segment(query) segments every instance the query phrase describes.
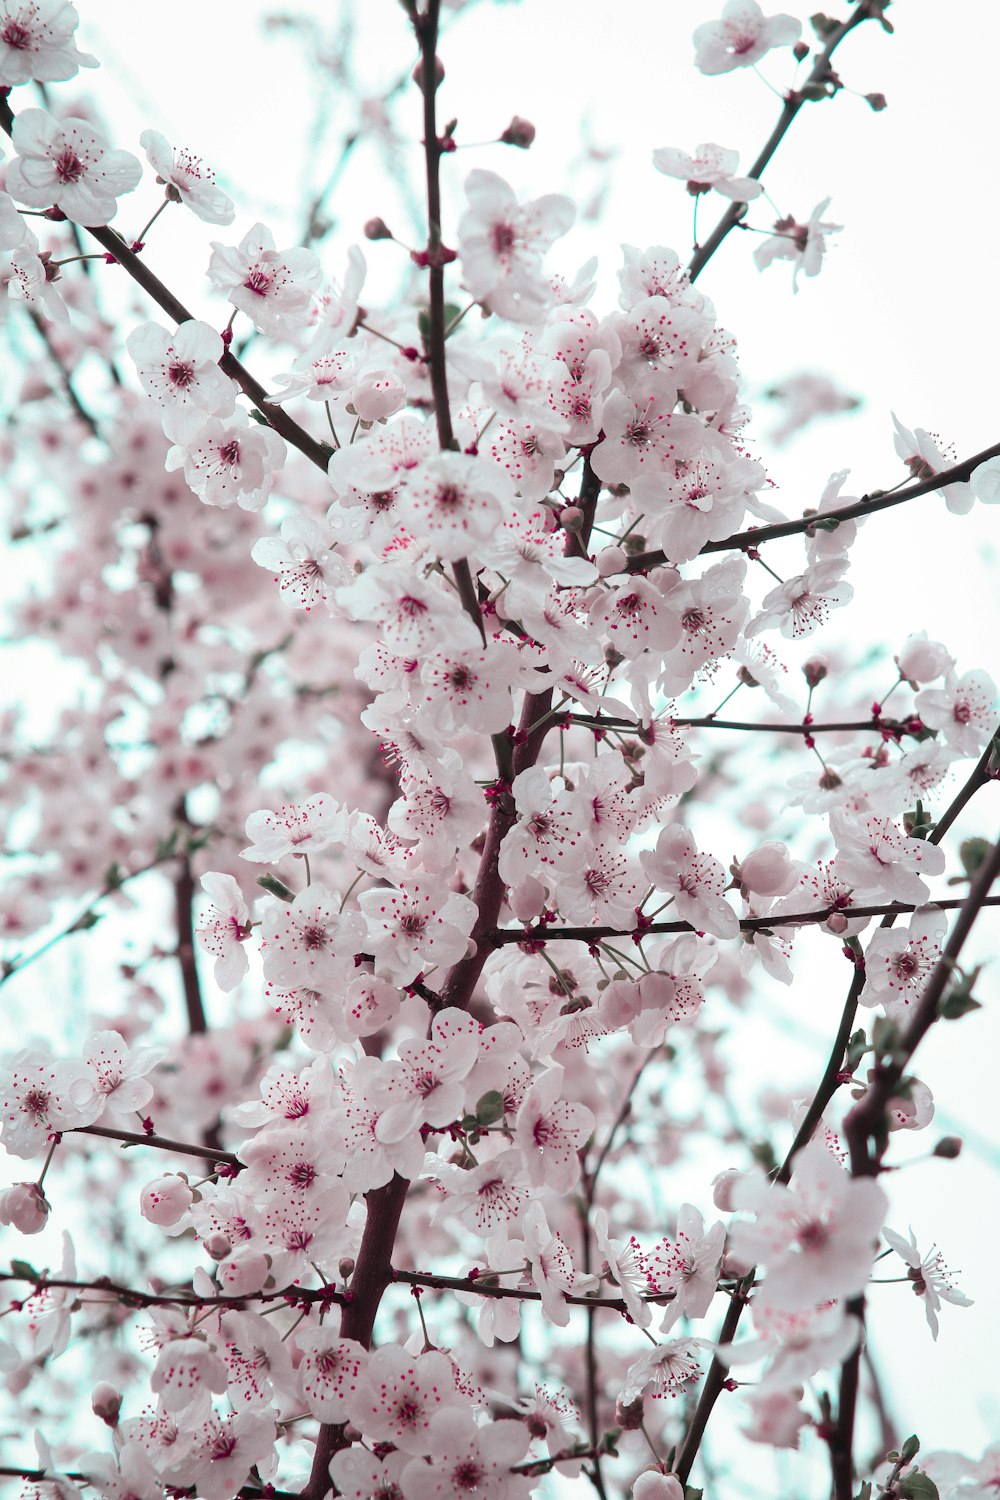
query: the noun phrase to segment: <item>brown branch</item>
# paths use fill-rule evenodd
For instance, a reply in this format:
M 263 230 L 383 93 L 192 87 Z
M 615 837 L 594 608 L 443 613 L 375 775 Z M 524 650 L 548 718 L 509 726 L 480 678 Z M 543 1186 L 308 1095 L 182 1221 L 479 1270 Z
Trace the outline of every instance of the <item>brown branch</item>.
M 699 555 L 725 551 L 755 549 L 762 543 L 809 531 L 820 523 L 858 519 L 937 491 L 950 484 L 967 481 L 974 470 L 982 463 L 1000 454 L 1000 442 L 928 479 L 921 480 L 891 493 L 874 492 L 849 505 L 822 513 L 814 513 L 801 518 L 739 532 L 717 541 L 711 541 L 700 549 Z M 643 573 L 669 561 L 661 548 L 630 557 L 623 571 Z
M 609 926 L 544 926 L 521 929 L 498 929 L 487 939 L 496 948 L 511 943 L 537 944 L 558 941 L 578 941 L 593 944 L 609 939 L 637 939 L 650 935 L 700 931 L 691 922 L 676 920 L 651 923 L 640 929 L 627 931 Z M 740 919 L 739 925 L 742 932 L 770 932 L 791 927 L 811 925 L 823 922 L 833 913 L 840 913 L 849 918 L 908 915 L 923 905 L 933 905 L 942 910 L 959 909 L 964 903 L 962 898 L 929 899 L 920 903 L 882 903 L 861 905 L 827 906 L 800 913 L 786 913 Z M 986 898 L 983 903 L 987 906 L 1000 905 L 1000 896 Z
M 62 1133 L 80 1133 L 119 1141 L 130 1146 L 135 1145 L 149 1147 L 178 1154 L 197 1156 L 213 1162 L 222 1163 L 236 1171 L 244 1170 L 244 1165 L 235 1154 L 209 1145 L 198 1145 L 173 1140 L 153 1134 L 147 1135 L 94 1125 L 74 1127 Z
M 92 1282 L 76 1280 L 0 1272 L 0 1282 L 27 1282 L 34 1286 L 36 1293 L 51 1289 L 66 1289 L 100 1294 L 110 1302 L 115 1301 L 124 1306 L 138 1309 L 155 1306 L 187 1306 L 205 1309 L 216 1307 L 224 1310 L 238 1308 L 250 1303 L 265 1303 L 284 1302 L 290 1306 L 298 1306 L 307 1303 L 325 1305 L 330 1303 L 343 1304 L 349 1300 L 345 1294 L 332 1291 L 329 1287 L 307 1290 L 294 1285 L 280 1290 L 205 1297 L 187 1291 L 174 1293 L 151 1293 L 120 1285 L 103 1276 Z

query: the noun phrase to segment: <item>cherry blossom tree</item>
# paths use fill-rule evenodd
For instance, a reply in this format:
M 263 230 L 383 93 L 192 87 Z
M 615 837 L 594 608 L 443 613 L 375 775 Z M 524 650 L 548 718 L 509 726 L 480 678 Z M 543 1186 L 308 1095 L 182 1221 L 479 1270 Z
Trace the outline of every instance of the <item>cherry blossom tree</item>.
M 0 235 L 12 347 L 32 350 L 7 413 L 7 557 L 17 581 L 11 632 L 44 640 L 73 687 L 5 715 L 2 985 L 16 1012 L 15 1042 L 0 1060 L 0 1136 L 9 1163 L 0 1364 L 13 1415 L 0 1475 L 35 1500 L 354 1496 L 354 1500 L 511 1500 L 579 1491 L 660 1500 L 754 1492 L 833 1495 L 835 1500 L 983 1496 L 997 1487 L 998 1453 L 956 1454 L 945 1430 L 907 1437 L 906 1389 L 881 1376 L 872 1313 L 888 1281 L 915 1294 L 931 1338 L 970 1301 L 939 1249 L 910 1230 L 904 1133 L 932 1130 L 936 1099 L 916 1070 L 943 1032 L 979 1007 L 980 970 L 966 947 L 979 916 L 999 901 L 1000 845 L 984 808 L 1000 768 L 994 661 L 963 661 L 915 625 L 854 659 L 834 627 L 857 599 L 850 564 L 919 502 L 927 539 L 999 497 L 1000 442 L 963 457 L 893 418 L 899 483 L 846 496 L 844 469 L 803 504 L 772 483 L 731 334 L 710 299 L 712 258 L 736 230 L 763 236 L 752 260 L 815 279 L 837 234 L 822 182 L 805 182 L 801 219 L 772 208 L 764 174 L 801 113 L 848 90 L 852 32 L 893 30 L 882 0 L 803 20 L 735 0 L 694 27 L 694 66 L 708 80 L 767 61 L 780 83 L 778 120 L 764 146 L 649 142 L 650 169 L 692 202 L 692 250 L 624 244 L 613 268 L 567 256 L 578 207 L 565 191 L 521 189 L 518 163 L 537 133 L 520 115 L 483 146 L 448 118 L 448 30 L 476 0 L 385 0 L 384 12 L 418 54 L 377 107 L 350 90 L 348 19 L 323 62 L 357 116 L 296 241 L 240 213 L 218 164 L 147 125 L 131 152 L 77 88 L 79 16 L 69 0 L 0 0 L 0 123 L 8 139 Z M 807 1017 L 816 967 L 842 976 L 842 1004 L 810 1077 L 765 1108 L 761 1023 L 784 990 Z M 419 160 L 415 238 L 371 208 L 358 240 L 336 259 L 328 221 L 343 165 L 366 137 L 390 174 Z M 190 214 L 198 241 L 207 287 L 157 258 L 161 215 Z M 819 375 L 801 377 L 779 436 L 851 403 Z M 924 1150 L 946 1172 L 962 1142 L 938 1134 Z M 418 99 L 421 127 L 408 133 L 393 107 Z M 728 206 L 699 237 L 713 190 Z M 34 1035 L 50 1006 L 60 1043 Z M 55 959 L 80 965 L 68 994 Z

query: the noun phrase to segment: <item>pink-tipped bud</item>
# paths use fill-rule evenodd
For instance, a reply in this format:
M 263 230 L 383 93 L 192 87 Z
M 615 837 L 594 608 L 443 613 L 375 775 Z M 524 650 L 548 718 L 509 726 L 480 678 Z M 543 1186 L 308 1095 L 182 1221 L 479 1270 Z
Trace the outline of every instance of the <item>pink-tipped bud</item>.
M 760 846 L 749 854 L 740 864 L 738 878 L 748 890 L 762 897 L 773 897 L 788 894 L 797 882 L 798 875 L 785 844 L 773 840 Z
M 559 522 L 564 529 L 571 532 L 579 532 L 582 528 L 584 520 L 584 513 L 579 506 L 571 505 L 563 508 L 559 516 Z
M 828 674 L 828 666 L 826 661 L 820 657 L 809 659 L 802 667 L 803 674 L 810 688 L 815 688 Z
M 232 1251 L 232 1243 L 226 1235 L 220 1232 L 216 1232 L 205 1237 L 202 1243 L 206 1254 L 214 1261 L 219 1262 L 225 1259 Z
M 94 1387 L 91 1396 L 91 1405 L 94 1412 L 105 1424 L 112 1428 L 117 1427 L 123 1396 L 114 1386 L 107 1382 L 101 1382 Z
M 596 564 L 600 577 L 606 578 L 622 572 L 627 566 L 627 555 L 620 546 L 611 546 L 604 549 L 597 555 Z
M 718 1209 L 723 1212 L 733 1212 L 733 1191 L 737 1183 L 746 1175 L 738 1169 L 727 1169 L 716 1176 L 713 1180 L 713 1202 Z
M 363 232 L 366 239 L 374 241 L 394 238 L 392 232 L 381 217 L 375 217 L 368 220 L 364 226 Z
M 536 130 L 533 124 L 527 120 L 515 115 L 498 139 L 501 143 L 511 145 L 523 149 L 529 148 L 535 139 Z
M 145 1219 L 162 1227 L 174 1226 L 190 1206 L 194 1196 L 186 1178 L 180 1174 L 166 1174 L 151 1181 L 142 1191 L 140 1197 L 140 1211 Z
M 909 681 L 923 684 L 930 682 L 945 674 L 954 663 L 944 644 L 928 640 L 926 630 L 908 636 L 895 660 L 902 677 Z
M 362 375 L 351 391 L 351 406 L 362 421 L 372 423 L 392 415 L 404 405 L 406 397 L 405 387 L 395 374 L 386 370 L 368 371 Z
M 847 917 L 841 911 L 833 911 L 827 916 L 825 924 L 827 930 L 834 935 L 839 936 L 845 933 L 849 925 Z
M 685 1500 L 684 1487 L 676 1475 L 666 1474 L 659 1470 L 651 1470 L 640 1474 L 633 1484 L 632 1493 L 634 1500 Z
M 41 1189 L 35 1182 L 19 1182 L 0 1193 L 0 1223 L 10 1225 L 23 1234 L 30 1235 L 40 1232 L 45 1226 L 50 1210 L 50 1206 Z

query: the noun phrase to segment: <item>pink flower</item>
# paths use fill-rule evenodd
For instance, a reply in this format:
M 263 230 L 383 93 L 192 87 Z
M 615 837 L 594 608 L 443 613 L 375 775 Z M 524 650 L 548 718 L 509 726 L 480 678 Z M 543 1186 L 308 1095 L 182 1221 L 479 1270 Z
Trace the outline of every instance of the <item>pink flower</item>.
M 220 335 L 206 323 L 190 320 L 180 324 L 173 335 L 156 322 L 147 322 L 134 329 L 125 341 L 128 351 L 136 365 L 139 380 L 147 394 L 164 405 L 174 408 L 187 407 L 208 415 L 227 416 L 233 412 L 235 404 L 235 384 L 218 366 L 225 349 Z
M 644 1259 L 649 1292 L 659 1295 L 673 1291 L 674 1296 L 665 1309 L 660 1331 L 666 1334 L 681 1317 L 696 1318 L 704 1317 L 716 1292 L 726 1234 L 724 1225 L 718 1220 L 706 1234 L 703 1215 L 690 1204 L 683 1204 L 678 1211 L 676 1241 L 662 1240 Z
M 837 842 L 836 873 L 852 887 L 854 896 L 892 899 L 919 904 L 927 900 L 928 887 L 917 871 L 929 875 L 941 874 L 945 866 L 944 850 L 923 840 L 905 836 L 891 819 L 872 817 L 844 812 L 833 812 L 831 816 L 831 829 Z
M 313 295 L 321 282 L 322 272 L 318 258 L 309 250 L 298 248 L 277 251 L 273 235 L 262 223 L 256 223 L 236 247 L 213 242 L 208 274 L 216 291 L 227 294 L 230 302 L 250 317 L 259 331 L 277 336 L 305 327 L 309 320 Z
M 800 273 L 813 278 L 820 272 L 829 236 L 843 227 L 821 219 L 831 201 L 828 197 L 815 207 L 807 222 L 802 224 L 790 217 L 776 221 L 774 235 L 762 243 L 754 252 L 754 260 L 759 270 L 763 270 L 776 260 L 791 260 L 794 264 L 793 291 L 797 292 Z
M 464 185 L 469 204 L 458 225 L 459 250 L 464 284 L 472 296 L 488 305 L 498 315 L 520 324 L 539 323 L 554 298 L 542 268 L 542 255 L 558 237 L 566 233 L 575 219 L 575 205 L 565 196 L 550 194 L 521 206 L 509 185 L 495 173 L 479 169 L 470 173 Z
M 99 1117 L 105 1103 L 104 1095 L 96 1088 L 94 1077 L 84 1062 L 56 1060 L 38 1051 L 24 1050 L 15 1055 L 0 1077 L 0 1112 L 3 1118 L 2 1139 L 8 1151 L 24 1160 L 43 1154 L 53 1133 L 90 1124 Z
M 397 1345 L 384 1345 L 372 1354 L 348 1403 L 350 1419 L 369 1440 L 394 1444 L 409 1455 L 431 1454 L 434 1447 L 431 1419 L 439 1410 L 466 1405 L 468 1399 L 456 1390 L 453 1368 L 447 1356 L 437 1350 L 413 1356 Z
M 157 177 L 167 188 L 167 197 L 187 205 L 198 218 L 205 222 L 222 225 L 231 224 L 235 216 L 235 208 L 231 200 L 216 185 L 214 171 L 204 165 L 202 159 L 185 148 L 173 148 L 163 135 L 147 128 L 140 136 L 140 143 Z
M 231 876 L 211 871 L 201 877 L 201 885 L 213 902 L 195 930 L 200 943 L 209 952 L 215 954 L 214 977 L 220 988 L 226 991 L 234 990 L 248 971 L 248 961 L 244 944 L 251 934 L 251 917 L 250 910 L 235 879 Z
M 79 23 L 79 15 L 70 0 L 0 0 L 0 86 L 11 87 L 31 81 L 41 82 L 64 81 L 74 77 L 80 67 L 97 67 L 97 59 L 77 49 L 72 38 Z
M 748 1174 L 732 1188 L 735 1208 L 755 1213 L 755 1221 L 737 1220 L 731 1228 L 732 1255 L 747 1265 L 762 1263 L 769 1270 L 766 1285 L 770 1303 L 781 1309 L 800 1309 L 826 1298 L 854 1295 L 866 1286 L 887 1204 L 885 1194 L 872 1178 L 852 1178 L 821 1143 L 812 1142 L 798 1153 L 790 1185 L 770 1184 L 761 1176 Z
M 906 929 L 880 929 L 872 935 L 865 953 L 865 984 L 860 997 L 861 1003 L 867 1005 L 883 1004 L 888 1014 L 905 1019 L 908 1007 L 916 1004 L 941 955 L 941 941 L 947 928 L 947 918 L 938 908 L 931 906 L 915 911 Z
M 756 179 L 734 176 L 740 156 L 737 151 L 709 143 L 696 146 L 694 156 L 675 148 L 660 148 L 653 151 L 653 166 L 666 175 L 686 181 L 688 192 L 694 195 L 714 189 L 724 196 L 735 201 L 750 202 L 762 193 L 762 185 Z
M 973 670 L 956 679 L 951 673 L 944 689 L 924 689 L 915 699 L 915 711 L 930 728 L 941 730 L 948 744 L 964 755 L 979 754 L 997 726 L 996 687 L 991 677 L 984 671 Z
M 942 1301 L 959 1306 L 971 1306 L 974 1302 L 952 1285 L 949 1271 L 935 1245 L 925 1255 L 921 1254 L 911 1227 L 908 1240 L 886 1226 L 882 1231 L 883 1236 L 895 1252 L 901 1256 L 911 1268 L 909 1274 L 915 1294 L 923 1299 L 925 1315 L 934 1340 L 938 1337 L 938 1313 Z
M 310 1412 L 323 1423 L 346 1421 L 353 1398 L 368 1361 L 368 1352 L 355 1340 L 338 1338 L 331 1327 L 326 1327 L 298 1334 L 295 1339 L 295 1346 L 303 1355 L 298 1367 L 298 1385 L 302 1398 Z
M 781 14 L 766 19 L 755 0 L 728 0 L 720 20 L 699 25 L 694 32 L 695 64 L 705 75 L 716 75 L 738 68 L 754 66 L 771 48 L 794 44 L 801 36 L 801 24 L 789 15 Z
M 103 136 L 86 121 L 72 117 L 59 121 L 42 109 L 24 109 L 16 115 L 11 140 L 18 154 L 7 167 L 6 188 L 15 199 L 33 208 L 57 207 L 70 219 L 82 225 L 106 225 L 117 211 L 117 198 L 135 188 L 141 177 L 141 164 L 129 151 L 109 149 Z
M 529 1182 L 536 1187 L 547 1186 L 561 1193 L 568 1193 L 580 1178 L 579 1154 L 595 1128 L 595 1117 L 587 1107 L 560 1099 L 564 1074 L 562 1067 L 554 1067 L 541 1074 L 528 1091 L 518 1111 L 514 1131 L 514 1142 L 523 1154 Z
M 670 825 L 661 831 L 654 850 L 641 852 L 640 859 L 645 873 L 651 884 L 673 896 L 677 913 L 697 930 L 725 938 L 735 936 L 739 929 L 738 917 L 722 896 L 727 884 L 725 871 L 720 861 L 711 855 L 699 853 L 689 831 L 679 825 Z
M 203 1337 L 181 1337 L 169 1340 L 159 1353 L 150 1381 L 150 1387 L 160 1398 L 164 1410 L 173 1415 L 180 1415 L 210 1392 L 220 1393 L 226 1390 L 228 1382 L 227 1368 Z
M 532 1485 L 525 1475 L 511 1473 L 512 1466 L 525 1457 L 530 1441 L 530 1434 L 522 1423 L 510 1421 L 488 1421 L 479 1425 L 470 1409 L 455 1409 L 438 1411 L 430 1420 L 431 1456 L 411 1459 L 400 1476 L 400 1487 L 407 1500 L 526 1500 Z
M 469 898 L 449 891 L 440 880 L 421 877 L 401 883 L 396 890 L 385 887 L 364 892 L 357 898 L 368 927 L 366 947 L 374 957 L 376 974 L 401 986 L 410 983 L 423 970 L 437 966 L 448 966 L 466 955 L 468 938 L 477 915 L 477 908 Z
M 628 1403 L 649 1392 L 654 1399 L 677 1396 L 688 1385 L 702 1374 L 701 1351 L 713 1348 L 710 1340 L 699 1338 L 684 1338 L 665 1341 L 648 1351 L 627 1367 L 620 1395 L 622 1403 Z
M 191 1204 L 194 1196 L 186 1178 L 181 1174 L 169 1173 L 154 1179 L 143 1188 L 140 1197 L 140 1209 L 142 1216 L 150 1222 L 162 1227 L 172 1227 L 178 1224 Z

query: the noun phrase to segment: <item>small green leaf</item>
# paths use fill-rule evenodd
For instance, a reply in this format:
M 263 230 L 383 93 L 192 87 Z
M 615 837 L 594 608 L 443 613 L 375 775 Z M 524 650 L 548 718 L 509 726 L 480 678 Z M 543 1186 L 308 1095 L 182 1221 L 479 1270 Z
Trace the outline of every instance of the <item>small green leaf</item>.
M 946 994 L 939 1004 L 938 1013 L 942 1019 L 957 1019 L 977 1009 L 982 1008 L 981 1003 L 977 1001 L 962 987 L 956 987 Z
M 903 1442 L 901 1450 L 901 1456 L 904 1461 L 909 1462 L 913 1460 L 919 1451 L 920 1447 L 920 1443 L 917 1435 L 912 1435 Z
M 20 1259 L 12 1259 L 10 1263 L 13 1276 L 36 1283 L 42 1279 L 41 1274 L 27 1261 Z
M 960 860 L 967 876 L 971 879 L 976 873 L 985 859 L 991 852 L 993 847 L 989 840 L 979 837 L 965 839 L 960 845 L 959 850 Z
M 903 1500 L 939 1500 L 939 1492 L 937 1486 L 927 1474 L 919 1470 L 915 1470 L 898 1481 L 897 1495 Z
M 500 1120 L 505 1113 L 503 1096 L 498 1090 L 490 1090 L 482 1095 L 476 1103 L 476 1122 L 481 1126 L 487 1126 Z

